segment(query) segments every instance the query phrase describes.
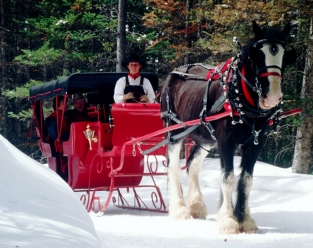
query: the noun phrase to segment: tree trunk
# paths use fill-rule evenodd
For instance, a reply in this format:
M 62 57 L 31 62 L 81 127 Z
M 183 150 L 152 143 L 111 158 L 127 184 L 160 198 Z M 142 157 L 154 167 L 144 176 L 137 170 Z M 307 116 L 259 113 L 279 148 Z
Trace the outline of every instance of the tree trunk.
M 69 73 L 71 69 L 71 65 L 69 61 L 67 60 L 65 60 L 63 66 L 63 76 L 69 76 Z M 45 83 L 47 79 L 48 81 L 48 65 L 45 64 L 44 67 L 44 73 Z
M 119 0 L 118 13 L 118 18 L 117 37 L 117 57 L 116 72 L 121 72 L 123 71 L 122 62 L 124 60 L 125 52 L 125 47 L 126 31 L 126 27 L 127 7 L 127 1 L 125 0 Z
M 311 164 L 311 154 L 313 134 L 313 116 L 307 112 L 307 105 L 313 102 L 313 86 L 312 82 L 313 74 L 313 45 L 312 22 L 312 18 L 309 33 L 308 46 L 303 81 L 301 94 L 301 98 L 306 99 L 302 107 L 302 111 L 303 111 L 301 115 L 302 121 L 297 130 L 296 141 L 294 156 L 292 166 L 292 170 L 294 173 L 307 174 L 309 173 Z
M 5 10 L 5 1 L 1 0 L 0 3 L 1 26 L 0 34 L 1 36 L 1 47 L 0 45 L 1 51 L 0 57 L 1 69 L 1 79 L 0 77 L 1 83 L 1 92 L 5 91 L 7 82 L 6 68 L 7 64 L 6 55 L 7 44 L 6 43 L 6 23 L 5 19 L 6 15 Z M 8 107 L 7 101 L 7 97 L 3 96 L 0 97 L 1 101 L 0 105 L 2 105 L 2 111 L 3 123 L 2 121 L 3 136 L 7 139 L 9 135 L 8 120 L 8 113 L 7 109 Z
M 189 64 L 189 48 L 191 48 L 190 29 L 190 12 L 192 4 L 192 0 L 187 0 L 186 3 L 186 15 L 185 32 L 185 37 L 186 51 L 184 59 L 184 64 Z
M 22 127 L 23 123 L 19 121 L 15 120 L 15 133 L 14 138 L 15 144 L 20 144 L 21 137 L 22 133 Z M 23 9 L 24 0 L 18 0 L 16 6 L 16 17 L 19 21 L 23 18 L 24 14 L 24 7 Z M 22 35 L 18 30 L 16 40 L 16 47 L 15 56 L 17 56 L 22 53 L 21 52 L 22 46 L 22 41 L 23 39 Z M 18 63 L 15 68 L 16 70 L 16 76 L 15 80 L 17 85 L 20 86 L 23 84 L 22 79 L 23 75 L 22 74 L 21 67 Z M 16 103 L 16 107 L 15 112 L 18 113 L 22 111 L 22 105 L 21 100 L 17 100 Z

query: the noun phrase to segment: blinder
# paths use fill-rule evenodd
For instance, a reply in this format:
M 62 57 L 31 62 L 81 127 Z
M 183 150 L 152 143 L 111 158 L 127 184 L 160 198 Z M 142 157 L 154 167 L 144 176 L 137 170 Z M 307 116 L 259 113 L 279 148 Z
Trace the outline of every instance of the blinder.
M 276 40 L 276 39 L 271 41 L 271 40 L 266 39 L 262 39 L 254 43 L 250 48 L 250 59 L 254 61 L 258 60 L 257 59 L 257 54 L 259 49 L 260 50 L 263 46 L 263 44 L 269 43 L 270 45 L 269 49 L 271 53 L 271 54 L 275 56 L 279 51 L 279 49 L 278 44 L 282 45 L 282 46 L 285 50 L 285 42 L 280 40 Z

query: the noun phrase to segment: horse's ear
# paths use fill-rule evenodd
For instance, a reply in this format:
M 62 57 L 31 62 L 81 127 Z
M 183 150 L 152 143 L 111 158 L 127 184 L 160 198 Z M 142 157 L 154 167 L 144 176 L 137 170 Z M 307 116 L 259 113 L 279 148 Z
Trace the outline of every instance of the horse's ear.
M 284 27 L 282 31 L 282 33 L 284 36 L 284 38 L 287 38 L 291 30 L 291 24 L 289 23 L 287 23 Z
M 256 40 L 257 39 L 261 39 L 263 36 L 264 32 L 254 20 L 253 23 L 253 31 L 255 35 Z
M 296 50 L 292 47 L 291 50 L 285 51 L 284 56 L 284 63 L 285 65 L 289 65 L 295 63 L 297 58 Z

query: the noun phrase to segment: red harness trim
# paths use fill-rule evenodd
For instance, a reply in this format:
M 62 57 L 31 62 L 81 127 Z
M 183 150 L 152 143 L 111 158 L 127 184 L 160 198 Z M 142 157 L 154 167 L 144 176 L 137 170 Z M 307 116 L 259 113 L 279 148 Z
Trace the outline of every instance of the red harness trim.
M 252 97 L 250 93 L 249 92 L 247 84 L 246 84 L 242 78 L 241 79 L 241 83 L 243 91 L 243 94 L 246 100 L 251 106 L 255 107 L 255 102 L 254 102 Z M 245 70 L 243 67 L 241 72 L 244 77 L 245 77 Z
M 300 114 L 302 112 L 301 108 L 296 108 L 298 109 L 295 109 L 279 113 L 278 115 L 280 119 L 282 119 L 296 114 Z M 272 118 L 269 122 L 268 126 L 272 126 L 274 124 L 274 120 Z
M 268 72 L 260 74 L 260 76 L 258 77 L 263 78 L 261 77 L 275 76 L 280 77 L 278 78 L 282 79 L 282 77 L 280 73 L 276 72 Z
M 232 61 L 232 59 L 228 59 L 227 61 L 221 64 L 220 64 L 213 69 L 209 70 L 206 76 L 206 80 L 216 80 L 220 79 L 223 75 L 223 73 L 227 71 L 229 65 Z M 253 107 L 256 107 L 256 104 L 253 99 L 249 91 L 249 87 L 248 86 L 242 78 L 240 80 L 243 92 L 242 92 L 245 99 L 247 103 Z M 265 77 L 272 76 L 276 76 L 282 79 L 282 77 L 280 73 L 276 72 L 264 72 L 266 73 L 261 73 L 259 76 L 260 78 Z M 243 67 L 241 72 L 244 77 L 246 76 L 245 70 Z M 225 109 L 229 108 L 229 104 L 225 104 Z M 230 75 L 228 75 L 229 79 Z
M 218 65 L 213 69 L 210 69 L 207 74 L 206 76 L 206 80 L 210 80 L 209 79 L 213 80 L 213 81 L 218 79 L 222 77 L 222 74 L 228 70 L 228 67 L 231 62 L 232 62 L 232 59 L 230 58 L 225 62 Z

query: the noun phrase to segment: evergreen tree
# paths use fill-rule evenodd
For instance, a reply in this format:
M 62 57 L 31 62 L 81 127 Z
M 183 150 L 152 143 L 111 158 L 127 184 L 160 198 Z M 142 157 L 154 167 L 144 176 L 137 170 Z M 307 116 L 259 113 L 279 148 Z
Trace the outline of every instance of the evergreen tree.
M 148 0 L 146 1 L 150 11 L 145 14 L 143 18 L 145 26 L 155 31 L 150 35 L 151 43 L 147 50 L 151 54 L 158 58 L 159 64 L 165 66 L 160 68 L 158 72 L 166 74 L 175 67 L 188 63 L 202 62 L 207 56 L 205 48 L 200 46 L 198 42 L 204 33 L 211 31 L 210 19 L 209 17 L 205 18 L 205 13 L 213 7 L 213 4 L 208 1 L 198 1 L 194 0 L 178 1 L 171 0 L 167 1 L 155 0 Z

